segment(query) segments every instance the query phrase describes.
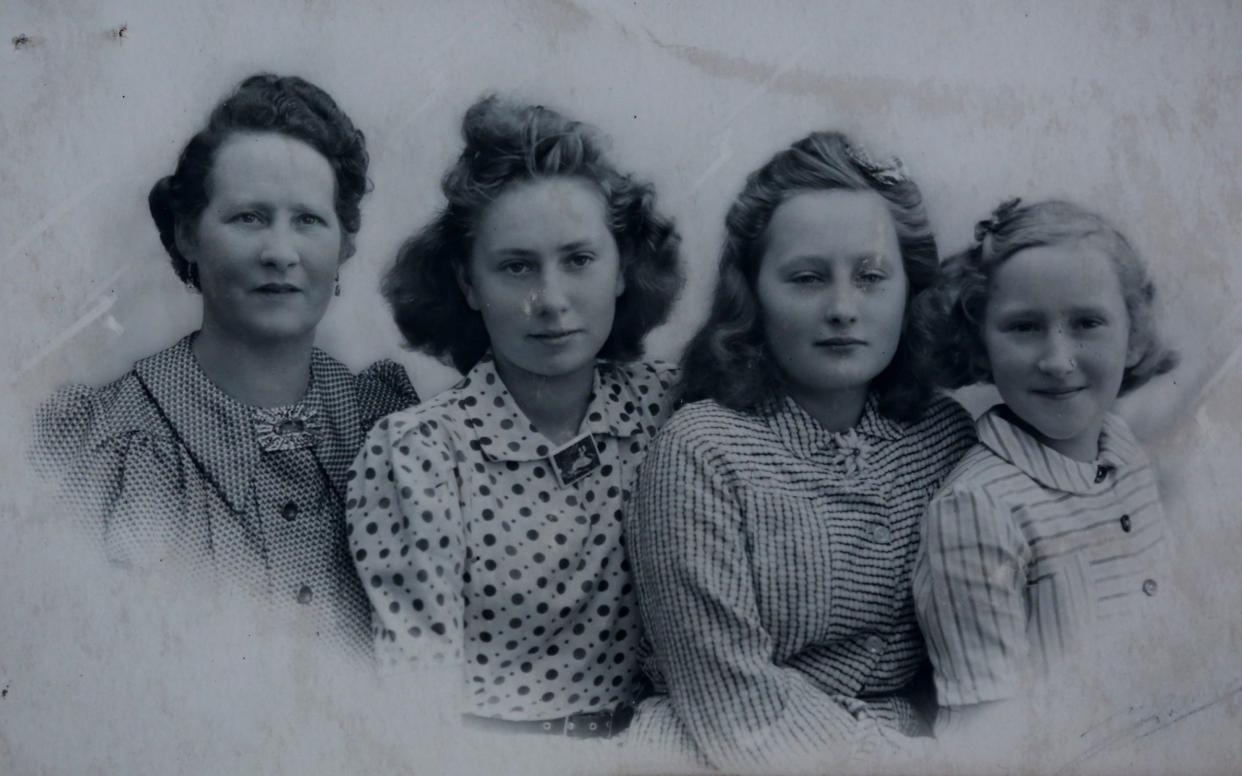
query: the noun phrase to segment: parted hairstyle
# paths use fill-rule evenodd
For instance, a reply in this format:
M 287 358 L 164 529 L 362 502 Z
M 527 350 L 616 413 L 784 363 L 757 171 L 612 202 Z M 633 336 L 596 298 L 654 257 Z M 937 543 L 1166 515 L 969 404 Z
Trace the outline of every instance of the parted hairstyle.
M 683 355 L 679 401 L 686 402 L 710 398 L 729 408 L 754 412 L 771 397 L 785 395 L 784 379 L 766 344 L 763 312 L 757 296 L 757 280 L 767 241 L 767 230 L 776 208 L 800 193 L 833 190 L 874 192 L 882 198 L 895 226 L 903 267 L 909 283 L 901 337 L 892 361 L 870 384 L 882 414 L 900 422 L 915 422 L 925 410 L 935 391 L 928 376 L 926 332 L 911 324 L 911 307 L 916 296 L 936 282 L 939 263 L 936 244 L 917 185 L 907 177 L 898 160 L 878 164 L 841 132 L 821 131 L 812 133 L 776 155 L 750 175 L 726 217 L 726 233 L 710 315 Z
M 1179 354 L 1165 346 L 1156 328 L 1155 287 L 1140 256 L 1125 236 L 1101 216 L 1071 202 L 1051 199 L 1023 206 L 1020 199 L 1011 199 L 999 205 L 988 219 L 976 223 L 974 245 L 945 261 L 941 280 L 934 293 L 921 300 L 917 315 L 934 334 L 934 353 L 938 382 L 948 389 L 993 380 L 981 329 L 985 319 L 991 280 L 999 267 L 1012 256 L 1028 248 L 1085 242 L 1100 249 L 1110 259 L 1118 275 L 1129 320 L 1129 349 L 1138 356 L 1136 362 L 1124 370 L 1120 392 L 1124 394 L 1175 368 Z
M 320 153 L 332 167 L 335 178 L 334 208 L 342 228 L 346 258 L 353 253 L 353 240 L 361 225 L 360 203 L 369 186 L 367 174 L 369 159 L 363 134 L 325 91 L 299 77 L 258 74 L 246 78 L 212 111 L 206 127 L 194 135 L 182 151 L 173 175 L 159 179 L 150 192 L 147 203 L 178 278 L 199 288 L 197 275 L 176 246 L 177 225 L 194 223 L 210 202 L 208 181 L 218 149 L 235 133 L 278 133 L 304 142 Z
M 461 123 L 465 148 L 442 178 L 441 187 L 447 203 L 435 217 L 403 244 L 381 287 L 407 345 L 447 362 L 463 373 L 472 369 L 491 345 L 481 314 L 471 309 L 458 283 L 457 271 L 465 268 L 471 254 L 477 226 L 486 208 L 513 184 L 551 177 L 574 177 L 596 186 L 604 201 L 607 227 L 617 244 L 626 288 L 618 300 L 612 329 L 598 357 L 619 361 L 630 361 L 642 356 L 644 336 L 666 319 L 684 281 L 679 255 L 680 238 L 671 220 L 656 210 L 654 187 L 619 171 L 606 157 L 594 129 L 543 106 L 513 103 L 490 95 L 470 106 Z

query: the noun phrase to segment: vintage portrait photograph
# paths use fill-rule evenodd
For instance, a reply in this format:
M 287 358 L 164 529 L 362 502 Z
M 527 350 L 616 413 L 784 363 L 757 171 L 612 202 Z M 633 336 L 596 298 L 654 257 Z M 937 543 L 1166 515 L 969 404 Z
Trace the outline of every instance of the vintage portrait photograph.
M 1236 0 L 1137 1 L 587 0 L 219 0 L 215 3 L 15 0 L 0 7 L 0 234 L 3 379 L 0 448 L 0 774 L 1228 774 L 1242 771 L 1242 4 Z

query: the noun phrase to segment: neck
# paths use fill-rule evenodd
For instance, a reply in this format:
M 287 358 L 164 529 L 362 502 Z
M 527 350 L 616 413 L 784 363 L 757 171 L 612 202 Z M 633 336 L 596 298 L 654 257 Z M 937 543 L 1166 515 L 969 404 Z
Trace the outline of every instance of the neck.
M 856 425 L 861 417 L 867 397 L 867 386 L 857 388 L 837 391 L 807 394 L 791 390 L 789 395 L 824 428 L 833 432 L 844 432 Z
M 192 348 L 198 364 L 209 379 L 231 397 L 244 404 L 261 407 L 283 406 L 294 403 L 303 398 L 309 384 L 313 335 L 294 341 L 256 342 L 239 339 L 205 321 L 202 329 L 193 341 Z
M 497 356 L 496 361 L 497 372 L 520 409 L 538 430 L 553 443 L 559 445 L 575 437 L 587 410 L 594 379 L 594 365 L 567 374 L 550 377 L 532 373 L 510 364 Z

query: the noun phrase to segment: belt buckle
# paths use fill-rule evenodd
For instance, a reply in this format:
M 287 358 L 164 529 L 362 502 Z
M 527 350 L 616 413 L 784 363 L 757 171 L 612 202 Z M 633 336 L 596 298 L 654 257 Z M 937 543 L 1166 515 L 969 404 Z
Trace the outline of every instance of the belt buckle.
M 589 738 L 602 737 L 606 738 L 611 736 L 611 711 L 606 712 L 594 712 L 570 714 L 565 718 L 564 735 L 569 738 Z

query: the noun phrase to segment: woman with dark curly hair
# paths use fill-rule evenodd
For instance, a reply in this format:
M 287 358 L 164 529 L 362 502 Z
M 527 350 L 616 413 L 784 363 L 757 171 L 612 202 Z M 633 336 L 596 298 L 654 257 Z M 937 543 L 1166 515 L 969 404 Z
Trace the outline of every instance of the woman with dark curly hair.
M 300 78 L 258 74 L 245 80 L 213 110 L 207 125 L 183 149 L 174 174 L 155 183 L 148 204 L 176 273 L 203 301 L 202 327 L 166 350 L 141 360 L 122 378 L 102 388 L 75 386 L 60 390 L 40 411 L 34 455 L 37 466 L 59 482 L 72 507 L 98 531 L 111 561 L 140 566 L 183 560 L 187 572 L 217 583 L 239 583 L 309 623 L 306 629 L 355 655 L 369 654 L 369 606 L 348 557 L 343 519 L 346 471 L 375 419 L 418 400 L 402 368 L 382 361 L 357 376 L 313 345 L 315 331 L 333 294 L 341 264 L 352 255 L 360 221 L 359 204 L 368 187 L 365 137 L 324 91 Z
M 918 188 L 897 162 L 875 162 L 840 133 L 816 132 L 780 152 L 750 176 L 726 218 L 726 238 L 712 312 L 684 355 L 681 388 L 685 405 L 668 422 L 650 453 L 625 523 L 643 619 L 654 648 L 648 669 L 665 693 L 643 702 L 631 728 L 634 741 L 689 752 L 721 769 L 823 769 L 896 734 L 914 735 L 925 730 L 909 688 L 926 656 L 911 601 L 910 580 L 922 514 L 930 495 L 974 439 L 969 416 L 955 402 L 934 396 L 922 356 L 928 343 L 907 315 L 914 299 L 938 277 L 938 256 Z
M 591 129 L 552 110 L 488 97 L 471 106 L 463 120 L 464 151 L 442 179 L 446 207 L 403 246 L 383 285 L 397 322 L 410 346 L 449 361 L 466 375 L 460 383 L 421 406 L 390 415 L 374 428 L 351 472 L 348 522 L 355 562 L 376 610 L 375 647 L 387 666 L 404 670 L 445 662 L 462 667 L 463 709 L 475 723 L 507 730 L 605 736 L 621 732 L 641 686 L 638 663 L 639 617 L 622 538 L 622 513 L 648 446 L 669 412 L 670 370 L 640 360 L 645 334 L 664 321 L 682 284 L 677 232 L 655 208 L 653 188 L 615 169 Z

